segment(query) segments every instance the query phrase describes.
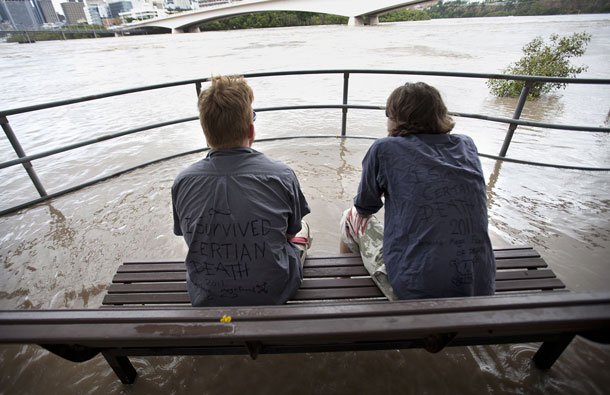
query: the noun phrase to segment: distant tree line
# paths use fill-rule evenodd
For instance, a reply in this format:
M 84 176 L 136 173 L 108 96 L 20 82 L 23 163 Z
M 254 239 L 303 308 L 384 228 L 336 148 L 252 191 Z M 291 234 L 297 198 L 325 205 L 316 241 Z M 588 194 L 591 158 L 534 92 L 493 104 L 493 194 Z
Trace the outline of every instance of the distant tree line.
M 412 21 L 445 18 L 487 17 L 498 16 L 554 15 L 559 14 L 595 13 L 610 13 L 610 0 L 499 0 L 495 1 L 483 0 L 477 3 L 470 3 L 464 0 L 446 1 L 441 0 L 438 4 L 425 10 L 402 9 L 378 16 L 380 22 Z M 347 24 L 349 18 L 337 15 L 292 11 L 271 11 L 244 15 L 207 23 L 201 27 L 201 31 L 294 26 L 324 25 L 333 24 Z
M 200 27 L 201 31 L 218 30 L 226 30 L 252 28 L 263 28 L 273 27 L 296 26 L 322 25 L 335 24 L 347 24 L 349 18 L 337 15 L 306 12 L 290 11 L 280 12 L 282 11 L 265 12 L 243 15 L 222 20 L 207 23 Z
M 80 31 L 89 29 L 94 30 L 106 30 L 105 26 L 97 25 L 80 24 L 78 25 L 64 26 L 61 31 L 53 31 L 29 32 L 27 34 L 12 34 L 7 38 L 6 42 L 46 41 L 57 40 L 90 38 L 94 37 L 93 33 L 78 32 Z M 105 37 L 114 36 L 114 32 L 106 32 L 95 33 L 97 37 Z
M 422 10 L 402 9 L 404 10 L 399 10 L 385 14 L 379 16 L 379 21 L 382 22 L 410 21 L 423 20 L 427 20 L 431 19 L 430 15 L 426 11 Z
M 433 19 L 440 18 L 492 17 L 497 16 L 517 16 L 540 15 L 572 14 L 587 13 L 606 13 L 610 12 L 610 1 L 606 0 L 502 0 L 493 2 L 483 1 L 479 3 L 470 3 L 460 0 L 446 2 L 441 0 L 440 2 L 426 10 L 427 14 Z

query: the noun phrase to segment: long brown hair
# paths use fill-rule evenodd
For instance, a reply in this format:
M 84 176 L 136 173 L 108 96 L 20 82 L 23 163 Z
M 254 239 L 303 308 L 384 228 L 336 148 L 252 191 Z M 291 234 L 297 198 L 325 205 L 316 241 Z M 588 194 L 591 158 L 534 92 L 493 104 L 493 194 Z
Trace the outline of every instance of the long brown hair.
M 386 107 L 386 114 L 394 123 L 393 127 L 388 131 L 390 136 L 402 136 L 410 134 L 427 133 L 443 134 L 448 133 L 454 128 L 454 122 L 450 116 L 438 90 L 435 88 L 423 82 L 408 83 L 395 89 L 390 95 L 387 100 Z

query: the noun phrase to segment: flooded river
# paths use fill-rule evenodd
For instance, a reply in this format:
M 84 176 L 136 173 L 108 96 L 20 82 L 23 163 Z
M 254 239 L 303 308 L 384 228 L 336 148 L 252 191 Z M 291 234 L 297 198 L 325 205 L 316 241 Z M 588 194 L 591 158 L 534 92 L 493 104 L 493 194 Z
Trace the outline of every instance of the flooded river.
M 10 108 L 145 85 L 232 73 L 317 69 L 396 69 L 494 73 L 521 57 L 521 47 L 535 37 L 586 31 L 594 35 L 585 55 L 574 62 L 589 65 L 584 77 L 607 78 L 610 61 L 610 15 L 488 18 L 395 23 L 361 27 L 327 26 L 112 38 L 37 43 L 30 45 L 0 44 L 1 110 Z M 448 348 L 435 355 L 422 350 L 263 356 L 254 361 L 245 356 L 132 358 L 140 376 L 133 387 L 122 386 L 101 355 L 83 364 L 70 363 L 35 346 L 0 346 L 0 392 L 8 394 L 66 393 L 71 394 L 123 393 L 288 394 L 365 393 L 540 393 L 603 394 L 610 388 L 610 348 L 577 338 L 548 373 L 535 370 L 530 361 L 537 344 Z M 187 252 L 183 241 L 172 233 L 170 188 L 176 173 L 202 156 L 197 154 L 162 162 L 0 219 L 0 309 L 97 308 L 120 261 L 138 258 L 183 257 Z M 610 173 L 523 166 L 481 158 L 488 185 L 490 229 L 497 244 L 533 244 L 571 291 L 609 290 L 610 278 Z M 196 89 L 192 85 L 155 92 L 148 92 L 10 117 L 11 125 L 28 155 L 142 125 L 196 115 Z M 298 139 L 254 144 L 255 148 L 294 167 L 313 211 L 307 218 L 314 232 L 313 253 L 338 252 L 338 224 L 341 212 L 349 205 L 359 182 L 360 162 L 372 140 Z M 156 158 L 197 148 L 206 144 L 196 121 L 109 141 L 33 163 L 49 193 Z M 439 88 L 451 111 L 511 117 L 517 99 L 498 99 L 488 93 L 484 80 L 432 77 L 351 75 L 349 96 L 350 104 L 382 105 L 393 88 L 407 81 L 423 80 Z M 507 155 L 513 158 L 588 167 L 610 167 L 610 135 L 595 133 L 569 132 L 519 127 Z M 603 126 L 609 125 L 610 87 L 576 85 L 526 105 L 522 118 L 542 122 Z M 343 81 L 342 74 L 251 79 L 256 108 L 289 105 L 341 103 Z M 287 112 L 259 112 L 255 126 L 259 138 L 305 135 L 338 135 L 341 131 L 341 110 L 304 110 Z M 456 117 L 456 132 L 472 136 L 482 153 L 498 155 L 506 129 L 504 125 Z M 0 209 L 37 197 L 21 167 L 0 170 Z M 347 135 L 381 137 L 386 132 L 383 111 L 349 110 Z M 0 140 L 1 161 L 16 157 L 5 137 Z

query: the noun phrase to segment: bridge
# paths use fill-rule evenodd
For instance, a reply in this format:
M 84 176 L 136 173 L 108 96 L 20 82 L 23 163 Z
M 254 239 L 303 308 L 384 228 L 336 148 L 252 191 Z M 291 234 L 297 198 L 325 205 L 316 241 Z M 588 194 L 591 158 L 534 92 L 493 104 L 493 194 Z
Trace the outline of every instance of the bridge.
M 173 33 L 200 32 L 199 26 L 207 22 L 224 19 L 240 15 L 260 12 L 275 11 L 299 11 L 332 14 L 349 17 L 348 25 L 352 26 L 365 25 L 374 25 L 379 23 L 379 15 L 393 11 L 410 7 L 420 4 L 432 5 L 438 2 L 433 0 L 337 0 L 244 0 L 236 2 L 219 5 L 173 15 L 168 17 L 151 19 L 122 26 L 122 29 L 136 29 L 141 30 L 156 29 L 169 30 Z

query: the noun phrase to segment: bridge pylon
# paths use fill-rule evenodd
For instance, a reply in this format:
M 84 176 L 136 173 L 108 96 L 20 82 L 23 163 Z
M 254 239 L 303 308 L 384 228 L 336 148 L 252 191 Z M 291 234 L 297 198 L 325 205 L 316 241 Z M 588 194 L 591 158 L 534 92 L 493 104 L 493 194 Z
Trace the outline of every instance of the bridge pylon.
M 379 23 L 379 19 L 378 15 L 369 15 L 367 16 L 355 16 L 349 17 L 348 24 L 348 26 L 355 26 L 374 25 L 378 25 Z

